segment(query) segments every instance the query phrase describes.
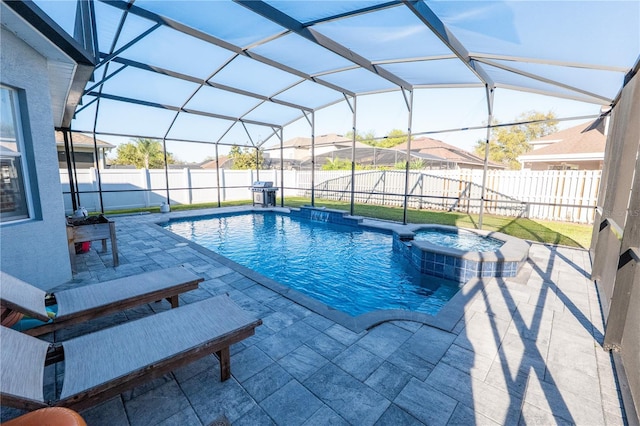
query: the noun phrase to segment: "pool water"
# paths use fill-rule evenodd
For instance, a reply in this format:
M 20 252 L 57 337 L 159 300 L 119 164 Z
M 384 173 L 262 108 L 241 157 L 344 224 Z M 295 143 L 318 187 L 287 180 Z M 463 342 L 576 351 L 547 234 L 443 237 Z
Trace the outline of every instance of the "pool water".
M 435 245 L 453 248 L 466 251 L 476 251 L 481 252 L 498 250 L 505 242 L 491 237 L 482 236 L 471 232 L 460 231 L 458 232 L 447 231 L 440 229 L 426 229 L 415 232 L 414 240 L 421 241 L 426 241 Z
M 422 274 L 413 267 L 403 256 L 392 249 L 392 235 L 360 228 L 292 218 L 287 215 L 270 212 L 171 220 L 165 228 L 259 273 L 314 298 L 331 307 L 353 316 L 378 310 L 400 309 L 435 315 L 459 289 L 459 283 Z

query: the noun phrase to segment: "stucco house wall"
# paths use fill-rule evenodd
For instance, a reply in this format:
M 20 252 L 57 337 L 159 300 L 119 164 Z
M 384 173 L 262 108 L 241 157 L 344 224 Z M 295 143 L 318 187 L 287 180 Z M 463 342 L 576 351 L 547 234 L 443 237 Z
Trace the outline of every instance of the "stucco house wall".
M 60 181 L 54 131 L 54 126 L 46 59 L 12 33 L 2 28 L 0 40 L 0 82 L 23 92 L 20 98 L 23 123 L 24 143 L 30 166 L 28 171 L 32 190 L 31 196 L 34 208 L 32 218 L 23 221 L 0 223 L 0 269 L 29 282 L 43 289 L 48 289 L 72 278 L 68 251 L 63 200 L 60 190 Z

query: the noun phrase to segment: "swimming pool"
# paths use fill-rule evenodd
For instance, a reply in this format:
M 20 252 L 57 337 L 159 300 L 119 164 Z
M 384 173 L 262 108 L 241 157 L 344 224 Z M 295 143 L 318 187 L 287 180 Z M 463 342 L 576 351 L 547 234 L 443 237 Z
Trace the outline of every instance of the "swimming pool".
M 316 299 L 330 307 L 354 316 L 374 311 L 396 309 L 435 315 L 459 290 L 460 283 L 420 273 L 402 254 L 393 250 L 393 238 L 391 234 L 358 227 L 301 219 L 284 214 L 266 211 L 262 212 L 170 220 L 164 227 L 169 230 L 259 273 Z

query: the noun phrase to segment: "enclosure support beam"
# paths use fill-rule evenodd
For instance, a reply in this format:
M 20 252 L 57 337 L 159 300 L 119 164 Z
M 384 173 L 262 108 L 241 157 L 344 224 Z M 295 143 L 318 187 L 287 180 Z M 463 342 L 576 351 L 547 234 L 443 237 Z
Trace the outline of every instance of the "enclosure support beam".
M 166 142 L 166 138 L 163 138 L 162 142 L 163 144 L 164 166 L 165 171 L 166 193 L 167 204 L 170 209 L 170 196 L 169 187 L 168 166 L 167 153 Z
M 281 195 L 281 201 L 280 203 L 281 207 L 284 207 L 284 168 L 283 145 L 283 129 L 281 126 L 278 131 L 278 135 L 280 143 L 280 171 L 281 179 L 280 177 Z
M 124 66 L 93 86 L 86 90 L 89 92 L 127 67 L 131 67 L 160 75 L 169 76 L 184 81 L 190 82 L 198 85 L 198 89 L 203 86 L 207 86 L 227 92 L 247 96 L 264 102 L 268 102 L 299 110 L 311 111 L 313 109 L 303 105 L 300 105 L 257 93 L 214 82 L 210 80 L 225 66 L 220 67 L 211 74 L 203 82 L 203 78 L 172 71 L 166 68 L 160 67 L 155 65 L 153 66 L 141 62 L 119 57 L 115 57 L 111 62 L 124 65 Z
M 259 148 L 257 147 L 255 147 L 255 151 L 256 155 L 255 154 L 256 160 L 256 180 L 259 181 L 260 179 L 260 155 Z
M 353 106 L 349 100 L 345 95 L 345 98 L 352 113 L 352 142 L 351 165 L 351 182 L 350 205 L 350 215 L 354 216 L 355 212 L 355 174 L 356 142 L 357 129 L 356 125 L 357 115 L 357 98 L 355 95 L 353 98 Z M 375 158 L 375 152 L 374 154 L 374 160 Z
M 614 226 L 604 235 L 600 235 L 592 246 L 594 258 L 592 277 L 596 282 L 604 315 L 606 319 L 603 348 L 614 352 L 613 357 L 618 375 L 626 374 L 618 380 L 627 385 L 622 391 L 622 399 L 628 418 L 636 420 L 640 402 L 640 355 L 640 312 L 637 308 L 640 303 L 640 204 L 640 124 L 637 119 L 640 109 L 640 78 L 637 74 L 625 84 L 618 102 L 614 107 L 607 142 L 613 148 L 605 154 L 605 167 L 603 171 L 604 189 L 599 198 L 603 222 L 619 225 L 613 234 Z M 595 222 L 594 231 L 603 229 L 602 224 Z
M 99 160 L 99 153 L 97 145 L 97 139 L 95 133 L 93 135 L 94 151 L 95 159 L 96 173 L 98 186 L 98 190 L 100 206 L 100 212 L 104 214 L 104 208 L 102 188 L 101 181 L 101 176 Z
M 602 304 L 603 312 L 606 318 L 605 347 L 613 347 L 621 343 L 619 338 L 626 319 L 626 309 L 625 305 L 628 301 L 628 292 L 619 288 L 631 283 L 621 283 L 619 275 L 628 261 L 623 262 L 623 258 L 630 248 L 639 246 L 640 240 L 640 221 L 638 221 L 638 203 L 640 199 L 637 192 L 639 188 L 640 159 L 637 158 L 640 151 L 640 127 L 637 123 L 637 115 L 640 111 L 637 101 L 640 97 L 640 80 L 634 79 L 625 89 L 619 103 L 613 110 L 607 141 L 607 147 L 611 146 L 610 157 L 605 157 L 606 163 L 602 178 L 605 183 L 602 193 L 604 197 L 601 202 L 602 214 L 601 221 L 618 225 L 607 232 L 617 231 L 612 239 L 615 244 L 606 245 L 607 239 L 601 232 L 595 243 L 594 256 L 591 279 L 597 281 L 598 286 L 604 293 Z M 593 226 L 603 230 L 603 226 L 596 222 Z
M 218 143 L 216 143 L 215 146 L 215 154 L 216 170 L 216 174 L 217 186 L 216 184 L 217 190 L 217 200 L 218 208 L 222 207 L 221 206 L 220 182 L 220 175 L 219 160 Z
M 618 256 L 626 250 L 621 245 L 621 239 L 627 231 L 626 224 L 629 220 L 629 214 L 637 207 L 629 204 L 640 141 L 640 127 L 636 123 L 640 109 L 637 105 L 640 94 L 640 80 L 635 79 L 625 87 L 620 103 L 613 108 L 607 140 L 605 158 L 598 201 L 598 212 L 594 226 L 594 233 L 598 237 L 593 239 L 591 247 L 593 255 L 591 279 L 596 282 L 600 296 L 603 314 L 607 318 L 606 325 L 608 330 L 613 296 L 616 283 Z
M 305 117 L 311 128 L 311 206 L 314 207 L 315 205 L 315 113 L 313 110 L 311 113 L 311 119 L 306 112 L 303 111 Z
M 305 25 L 271 5 L 263 1 L 253 0 L 234 0 L 234 1 L 261 16 L 274 22 L 295 34 L 332 52 L 363 68 L 368 70 L 393 83 L 406 90 L 412 90 L 411 84 L 406 81 L 397 75 L 392 73 L 381 67 L 380 68 L 364 57 L 359 55 L 352 50 L 327 37 L 310 26 Z
M 478 64 L 472 60 L 469 52 L 464 46 L 453 34 L 426 3 L 418 0 L 403 0 L 403 3 L 441 40 L 484 84 L 493 86 L 493 81 L 489 74 Z
M 483 219 L 485 203 L 486 185 L 488 166 L 489 150 L 490 146 L 491 128 L 493 117 L 493 109 L 494 87 L 485 86 L 486 91 L 487 105 L 488 109 L 487 128 L 485 144 L 484 162 L 482 183 L 480 203 L 480 210 L 479 215 L 478 228 L 482 230 L 483 224 Z
M 77 167 L 75 157 L 75 151 L 73 141 L 73 134 L 69 131 L 68 133 L 71 158 L 73 164 L 73 168 L 72 168 L 74 180 L 75 189 L 77 205 L 77 208 L 81 207 L 80 193 L 79 188 L 77 174 Z
M 62 135 L 63 133 L 65 152 L 65 157 L 67 165 L 67 169 L 69 182 L 70 192 L 72 205 L 72 209 L 74 213 L 78 206 L 76 197 L 77 197 L 72 167 L 72 160 L 70 150 L 68 135 L 69 129 L 61 129 Z
M 406 102 L 408 110 L 408 119 L 407 142 L 406 160 L 405 169 L 405 188 L 404 192 L 403 213 L 403 224 L 407 224 L 408 201 L 409 183 L 410 157 L 411 159 L 411 135 L 412 129 L 413 107 L 413 90 L 409 91 L 409 99 L 406 98 L 406 94 L 404 90 L 402 92 Z
M 315 154 L 315 112 L 312 112 L 311 117 L 311 177 L 311 206 L 315 208 L 315 161 L 316 163 Z

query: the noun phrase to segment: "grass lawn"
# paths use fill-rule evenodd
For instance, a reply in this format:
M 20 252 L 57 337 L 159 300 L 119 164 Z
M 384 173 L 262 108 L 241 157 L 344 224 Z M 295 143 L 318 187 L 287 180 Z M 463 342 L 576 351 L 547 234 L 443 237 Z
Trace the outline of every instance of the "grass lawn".
M 522 218 L 498 216 L 485 214 L 483 218 L 483 229 L 496 231 L 517 237 L 538 242 L 576 247 L 589 248 L 593 229 L 592 225 L 536 220 Z M 407 216 L 407 223 L 430 223 L 448 225 L 474 229 L 478 229 L 478 215 L 473 215 L 457 212 L 449 212 L 426 210 L 408 209 Z M 361 204 L 356 204 L 354 210 L 355 215 L 402 222 L 403 218 L 403 208 L 395 207 Z M 316 206 L 321 206 L 349 211 L 350 203 L 321 200 L 316 200 Z M 296 207 L 309 204 L 310 200 L 303 198 L 285 198 L 286 207 Z
M 593 227 L 591 225 L 535 220 L 525 218 L 505 217 L 485 214 L 483 220 L 483 229 L 496 231 L 532 241 L 560 245 L 585 248 L 589 248 Z M 456 226 L 466 228 L 478 228 L 478 215 L 473 215 L 457 212 L 449 212 L 409 209 L 407 213 L 407 222 L 412 223 L 430 223 Z M 403 209 L 399 207 L 393 207 L 363 204 L 355 204 L 354 215 L 373 218 L 402 222 L 403 218 Z M 350 203 L 324 200 L 316 200 L 316 206 L 349 211 Z M 188 205 L 171 205 L 172 211 L 178 211 L 217 207 L 217 203 Z M 298 207 L 310 204 L 310 199 L 299 197 L 286 197 L 285 202 L 285 207 Z M 159 206 L 150 208 L 126 210 L 110 211 L 104 214 L 120 214 L 135 213 L 143 211 L 160 212 Z M 243 200 L 220 203 L 224 207 L 249 204 L 252 200 Z M 278 206 L 281 200 L 277 199 Z

